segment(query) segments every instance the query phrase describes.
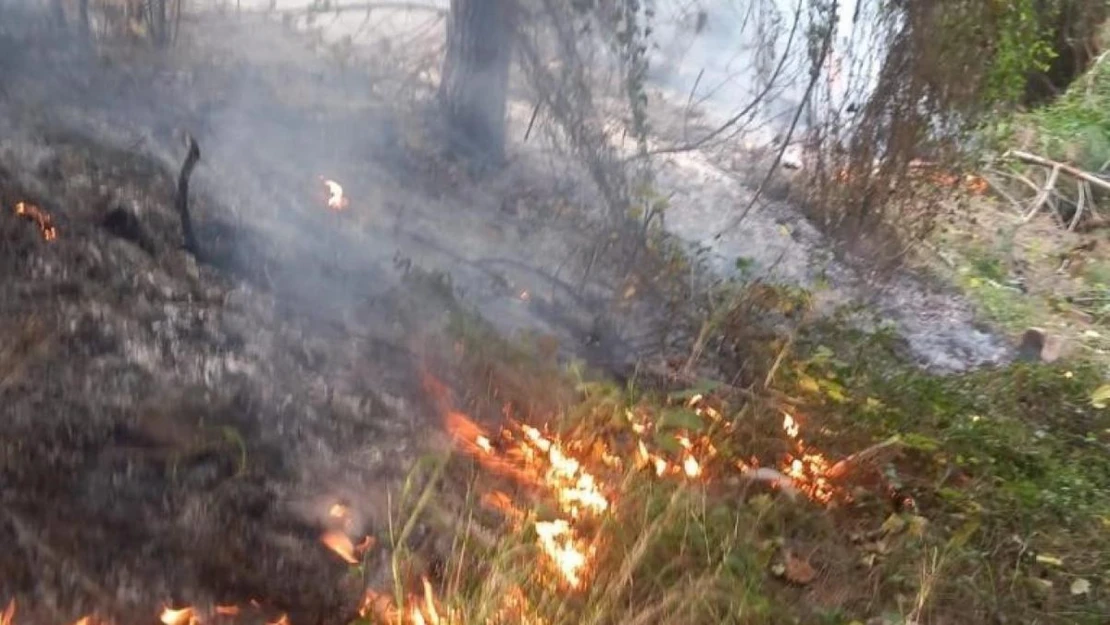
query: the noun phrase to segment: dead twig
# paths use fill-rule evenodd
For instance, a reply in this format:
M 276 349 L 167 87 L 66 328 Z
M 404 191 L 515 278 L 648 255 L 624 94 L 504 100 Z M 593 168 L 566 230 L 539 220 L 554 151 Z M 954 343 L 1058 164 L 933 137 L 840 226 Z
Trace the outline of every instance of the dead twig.
M 1087 182 L 1104 190 L 1110 192 L 1110 181 L 1091 173 L 1065 163 L 1053 160 L 1030 153 L 1018 150 L 1010 150 L 1003 156 L 1011 156 L 1023 162 L 1057 170 L 1077 179 Z
M 1055 165 L 1052 169 L 1044 185 L 1040 189 L 1037 196 L 1034 200 L 1032 208 L 1026 213 L 1022 220 L 1022 223 L 1027 223 L 1033 219 L 1040 211 L 1043 206 L 1049 199 L 1054 188 L 1060 172 L 1060 167 Z

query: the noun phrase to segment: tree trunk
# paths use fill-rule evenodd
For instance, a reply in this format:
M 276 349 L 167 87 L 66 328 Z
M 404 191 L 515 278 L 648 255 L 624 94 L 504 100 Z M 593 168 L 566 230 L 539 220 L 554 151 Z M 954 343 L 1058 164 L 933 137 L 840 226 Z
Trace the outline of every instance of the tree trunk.
M 52 12 L 52 16 L 55 26 L 60 29 L 64 29 L 66 25 L 66 21 L 63 0 L 52 0 L 51 4 Z
M 89 16 L 89 0 L 79 0 L 78 9 L 79 7 L 79 23 L 80 33 L 84 41 L 87 41 L 91 39 Z
M 514 0 L 451 0 L 447 29 L 447 50 L 439 94 L 445 110 L 452 147 L 470 156 L 489 160 L 499 164 L 504 161 L 506 105 L 512 46 Z

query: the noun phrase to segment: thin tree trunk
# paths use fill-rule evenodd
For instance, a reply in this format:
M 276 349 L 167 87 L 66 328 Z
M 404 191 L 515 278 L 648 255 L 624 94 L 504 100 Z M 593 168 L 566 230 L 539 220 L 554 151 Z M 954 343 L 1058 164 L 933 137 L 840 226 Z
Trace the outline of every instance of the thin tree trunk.
M 79 10 L 79 23 L 80 33 L 83 40 L 88 41 L 91 36 L 90 32 L 89 13 L 88 8 L 89 0 L 79 0 L 78 6 Z
M 56 27 L 60 29 L 64 29 L 66 24 L 63 0 L 52 0 L 51 6 L 52 4 L 53 19 Z
M 513 11 L 514 0 L 452 0 L 447 28 L 447 49 L 440 92 L 451 137 L 452 147 L 474 157 L 483 158 L 499 163 L 504 162 L 506 104 L 512 47 Z

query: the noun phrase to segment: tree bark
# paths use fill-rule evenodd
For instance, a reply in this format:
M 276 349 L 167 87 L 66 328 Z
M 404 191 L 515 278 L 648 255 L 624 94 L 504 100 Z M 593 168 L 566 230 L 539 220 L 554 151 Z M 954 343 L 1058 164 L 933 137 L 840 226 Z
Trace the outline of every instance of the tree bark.
M 446 116 L 452 147 L 470 157 L 486 159 L 499 164 L 505 160 L 505 123 L 508 83 L 512 49 L 513 16 L 514 0 L 451 0 L 447 29 L 447 50 L 443 68 L 440 96 Z

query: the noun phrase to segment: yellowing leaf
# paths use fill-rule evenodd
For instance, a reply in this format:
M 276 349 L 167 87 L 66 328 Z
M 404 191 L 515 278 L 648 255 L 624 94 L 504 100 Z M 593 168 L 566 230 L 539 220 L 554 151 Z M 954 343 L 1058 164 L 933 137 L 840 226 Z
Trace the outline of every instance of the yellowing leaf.
M 815 394 L 820 392 L 820 387 L 817 381 L 808 375 L 802 374 L 802 375 L 798 382 L 798 385 L 801 390 Z
M 1061 567 L 1063 566 L 1063 561 L 1058 557 L 1047 554 L 1038 554 L 1035 559 L 1038 563 L 1046 565 Z
M 1091 393 L 1091 404 L 1097 408 L 1105 408 L 1109 400 L 1110 402 L 1110 384 L 1104 384 Z
M 900 532 L 906 527 L 906 521 L 902 516 L 895 514 L 891 514 L 884 522 L 881 527 L 881 531 L 885 534 L 895 534 Z

